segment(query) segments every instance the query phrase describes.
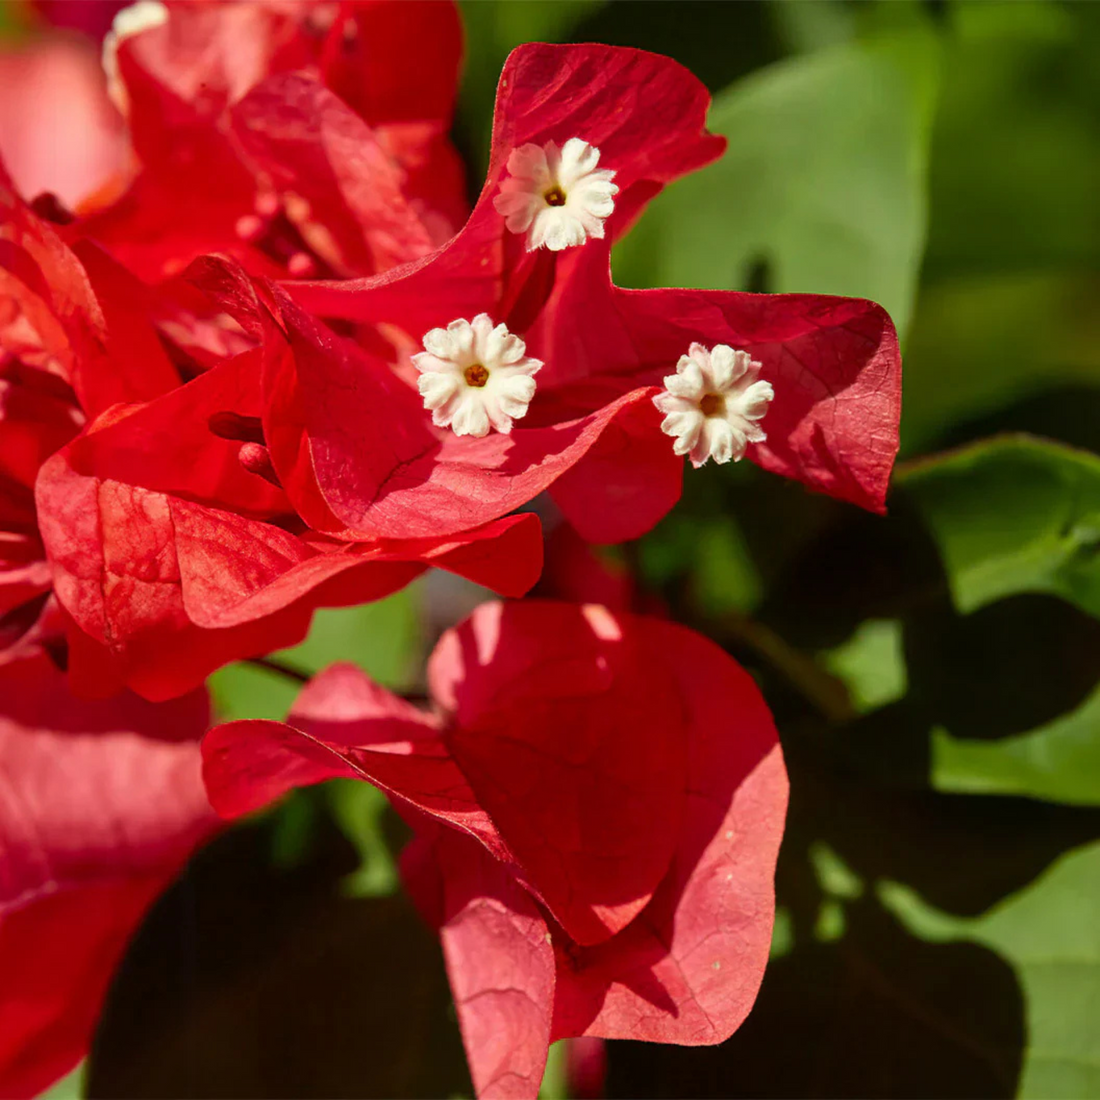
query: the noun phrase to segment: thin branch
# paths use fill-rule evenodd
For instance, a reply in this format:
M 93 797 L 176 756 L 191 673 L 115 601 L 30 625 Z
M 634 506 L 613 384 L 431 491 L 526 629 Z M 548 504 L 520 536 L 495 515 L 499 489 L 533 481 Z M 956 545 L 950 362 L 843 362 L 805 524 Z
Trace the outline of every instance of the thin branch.
M 311 676 L 283 663 L 267 657 L 246 658 L 246 663 L 274 672 L 301 683 L 309 682 Z

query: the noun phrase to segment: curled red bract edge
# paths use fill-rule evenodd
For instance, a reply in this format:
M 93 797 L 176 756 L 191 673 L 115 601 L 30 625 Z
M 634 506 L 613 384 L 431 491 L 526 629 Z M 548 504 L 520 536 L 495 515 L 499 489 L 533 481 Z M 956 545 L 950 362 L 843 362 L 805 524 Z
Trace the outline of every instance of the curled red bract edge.
M 436 646 L 428 671 L 435 712 L 421 713 L 375 686 L 351 666 L 335 666 L 309 684 L 286 723 L 238 722 L 213 729 L 203 742 L 204 774 L 213 806 L 229 817 L 256 808 L 294 787 L 337 776 L 362 778 L 384 788 L 418 834 L 402 858 L 407 887 L 427 919 L 439 928 L 475 1085 L 480 1096 L 536 1096 L 550 1040 L 581 1035 L 699 1044 L 722 1042 L 741 1023 L 754 1001 L 768 955 L 774 909 L 773 877 L 786 808 L 787 781 L 772 719 L 750 676 L 714 644 L 680 626 L 596 607 L 525 601 L 484 605 Z
M 303 523 L 279 481 L 285 424 L 273 430 L 270 450 L 264 436 L 265 350 L 255 346 L 221 362 L 183 386 L 161 350 L 145 355 L 145 341 L 154 341 L 147 318 L 125 301 L 126 273 L 90 246 L 79 259 L 16 202 L 16 240 L 29 244 L 12 264 L 27 317 L 50 341 L 39 369 L 11 359 L 0 378 L 0 471 L 19 482 L 9 490 L 0 483 L 0 520 L 17 532 L 29 523 L 35 535 L 0 542 L 4 603 L 30 600 L 52 589 L 65 615 L 73 689 L 98 698 L 125 685 L 156 701 L 188 691 L 222 664 L 295 644 L 304 637 L 316 607 L 345 606 L 383 598 L 431 567 L 446 569 L 507 595 L 522 596 L 537 580 L 543 560 L 539 521 L 533 514 L 506 516 L 459 532 L 393 540 L 320 533 Z M 224 261 L 207 261 L 193 276 L 233 317 L 243 333 L 282 339 L 245 274 Z M 52 264 L 65 276 L 46 296 Z M 81 434 L 63 447 L 82 425 L 85 411 L 94 418 Z M 60 363 L 73 385 L 55 375 Z M 110 352 L 120 340 L 127 354 Z
M 763 423 L 768 439 L 748 446 L 748 459 L 811 488 L 880 512 L 898 445 L 901 364 L 896 334 L 886 312 L 872 302 L 815 295 L 761 295 L 684 289 L 624 290 L 611 283 L 610 248 L 664 185 L 718 157 L 724 142 L 703 129 L 709 98 L 701 83 L 669 58 L 620 47 L 526 44 L 508 57 L 498 90 L 490 167 L 479 201 L 462 231 L 435 253 L 372 278 L 287 284 L 288 293 L 308 312 L 404 335 L 376 364 L 406 369 L 407 347 L 416 348 L 428 330 L 484 312 L 525 340 L 527 354 L 544 362 L 528 412 L 507 437 L 459 438 L 447 433 L 433 444 L 417 394 L 389 403 L 384 426 L 376 403 L 373 424 L 395 444 L 367 460 L 356 425 L 370 413 L 365 400 L 340 407 L 347 392 L 348 357 L 335 348 L 294 347 L 292 368 L 302 383 L 301 433 L 313 450 L 314 495 L 349 529 L 395 536 L 488 520 L 517 494 L 548 487 L 571 523 L 591 542 L 633 539 L 649 530 L 679 499 L 683 465 L 651 401 L 693 342 L 747 350 L 776 392 Z M 509 232 L 494 205 L 511 151 L 527 143 L 563 142 L 577 136 L 600 148 L 600 167 L 613 169 L 620 191 L 602 237 L 559 252 L 527 252 L 524 236 Z M 587 446 L 562 445 L 575 425 L 585 425 Z
M 225 4 L 210 0 L 169 1 L 166 19 L 120 39 L 110 75 L 115 96 L 124 106 L 136 160 L 135 170 L 86 206 L 72 231 L 99 240 L 128 267 L 150 283 L 172 277 L 198 256 L 215 252 L 231 255 L 255 274 L 282 275 L 307 273 L 341 275 L 373 273 L 423 254 L 449 237 L 467 214 L 461 165 L 448 137 L 461 54 L 461 28 L 454 4 L 388 0 L 330 5 L 265 3 Z M 414 47 L 420 61 L 412 77 L 406 56 Z
M 151 700 L 167 699 L 191 689 L 222 664 L 286 647 L 303 640 L 316 607 L 348 606 L 382 598 L 403 587 L 430 566 L 444 568 L 507 594 L 522 595 L 535 583 L 542 565 L 540 522 L 532 513 L 507 517 L 452 538 L 344 543 L 305 531 L 300 535 L 269 522 L 106 478 L 76 472 L 69 459 L 78 443 L 49 459 L 39 475 L 36 490 L 39 525 L 53 577 L 54 590 L 69 619 L 70 671 L 75 690 L 98 696 L 124 684 Z

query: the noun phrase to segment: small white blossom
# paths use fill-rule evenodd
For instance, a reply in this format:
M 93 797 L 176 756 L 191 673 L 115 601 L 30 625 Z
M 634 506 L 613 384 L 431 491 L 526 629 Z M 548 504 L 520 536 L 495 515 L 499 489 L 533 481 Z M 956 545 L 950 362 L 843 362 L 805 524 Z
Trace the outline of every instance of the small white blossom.
M 527 234 L 527 249 L 531 251 L 544 246 L 555 251 L 583 244 L 589 236 L 599 239 L 604 237 L 604 221 L 615 210 L 613 197 L 620 189 L 612 182 L 614 170 L 597 169 L 601 151 L 579 138 L 573 137 L 561 148 L 552 141 L 543 145 L 527 144 L 513 150 L 507 162 L 508 178 L 504 180 L 494 201 L 497 212 L 503 215 L 508 231 Z
M 775 394 L 772 385 L 758 378 L 762 364 L 753 360 L 747 352 L 719 344 L 710 350 L 698 343 L 692 343 L 687 354 L 678 359 L 676 374 L 664 377 L 665 392 L 653 397 L 654 404 L 665 416 L 661 426 L 663 432 L 675 439 L 673 450 L 678 455 L 688 455 L 694 467 L 701 467 L 710 457 L 720 464 L 741 460 L 749 442 L 758 443 L 767 438 L 759 424 Z
M 102 48 L 102 67 L 107 78 L 108 94 L 122 114 L 128 114 L 129 108 L 128 96 L 119 71 L 118 60 L 118 49 L 125 40 L 149 29 L 162 25 L 169 20 L 169 12 L 165 5 L 157 0 L 138 0 L 138 2 L 118 11 L 113 20 L 111 28 L 104 37 Z
M 471 321 L 457 319 L 444 328 L 432 329 L 423 339 L 425 351 L 411 356 L 419 373 L 418 388 L 437 426 L 450 428 L 458 435 L 486 436 L 491 427 L 503 433 L 511 432 L 513 421 L 524 416 L 536 390 L 534 375 L 543 365 L 541 361 L 527 357 L 524 340 L 509 332 L 504 323 L 494 327 L 489 315 L 481 313 Z

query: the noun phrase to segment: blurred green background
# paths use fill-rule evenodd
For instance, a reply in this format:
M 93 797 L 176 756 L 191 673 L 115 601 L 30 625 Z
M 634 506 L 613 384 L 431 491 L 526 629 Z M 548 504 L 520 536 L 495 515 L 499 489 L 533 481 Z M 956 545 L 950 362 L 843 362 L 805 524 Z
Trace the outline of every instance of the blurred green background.
M 487 155 L 495 81 L 508 50 L 524 40 L 599 41 L 671 53 L 715 93 L 709 126 L 730 139 L 724 160 L 665 191 L 613 257 L 616 281 L 627 286 L 678 285 L 865 295 L 890 309 L 905 350 L 902 462 L 886 519 L 861 514 L 749 468 L 688 470 L 683 504 L 647 538 L 616 555 L 673 615 L 720 640 L 758 676 L 777 717 L 792 777 L 791 818 L 780 867 L 774 958 L 754 1014 L 731 1042 L 712 1050 L 612 1044 L 608 1096 L 1100 1097 L 1100 449 L 1100 4 L 971 2 L 468 0 L 468 60 L 456 133 L 475 194 Z M 204 852 L 148 922 L 113 992 L 83 1087 L 100 1096 L 313 1096 L 471 1095 L 436 947 L 399 896 L 392 855 L 402 838 L 381 797 L 368 786 L 341 784 L 302 793 Z M 356 660 L 386 684 L 415 691 L 429 646 L 478 597 L 431 579 L 377 606 L 320 615 L 308 643 L 276 658 L 303 675 L 335 659 Z M 225 716 L 282 716 L 299 683 L 274 671 L 236 665 L 213 677 L 214 696 Z M 559 1050 L 543 1088 L 547 1099 L 570 1094 Z

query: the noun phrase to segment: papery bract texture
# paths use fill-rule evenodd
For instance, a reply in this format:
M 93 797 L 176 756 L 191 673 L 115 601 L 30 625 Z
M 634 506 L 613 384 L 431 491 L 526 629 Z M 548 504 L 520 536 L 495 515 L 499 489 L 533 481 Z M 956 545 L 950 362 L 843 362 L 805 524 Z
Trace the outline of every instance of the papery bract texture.
M 786 806 L 786 777 L 771 716 L 750 677 L 715 645 L 680 626 L 585 606 L 527 601 L 486 605 L 440 641 L 428 668 L 435 713 L 421 713 L 377 688 L 349 666 L 335 666 L 309 684 L 287 722 L 238 722 L 216 728 L 204 740 L 205 777 L 213 805 L 228 816 L 250 811 L 296 786 L 337 776 L 365 778 L 386 790 L 418 834 L 403 858 L 406 882 L 426 917 L 439 927 L 478 1095 L 536 1096 L 549 1040 L 580 1034 L 694 1044 L 720 1042 L 736 1029 L 753 1004 L 768 954 L 774 908 L 773 875 Z
M 508 516 L 449 536 L 369 540 L 309 528 L 317 520 L 306 499 L 290 500 L 280 485 L 296 486 L 296 473 L 284 463 L 289 422 L 274 420 L 270 437 L 265 434 L 263 395 L 267 369 L 261 349 L 241 353 L 152 402 L 117 408 L 44 464 L 35 484 L 39 525 L 59 600 L 69 619 L 70 671 L 78 691 L 100 694 L 124 683 L 148 698 L 163 699 L 190 689 L 223 663 L 293 645 L 304 637 L 314 608 L 368 602 L 398 590 L 430 566 L 447 569 L 507 595 L 522 595 L 536 582 L 542 563 L 540 524 L 533 514 Z
M 127 944 L 152 902 L 170 883 L 196 846 L 216 830 L 218 822 L 202 791 L 197 740 L 208 720 L 205 694 L 197 693 L 158 707 L 126 694 L 104 703 L 89 703 L 69 695 L 63 675 L 41 651 L 35 658 L 0 666 L 0 973 L 0 1096 L 34 1096 L 70 1070 L 86 1055 L 109 982 Z
M 0 582 L 7 611 L 22 605 L 20 630 L 29 625 L 52 586 L 65 615 L 73 689 L 100 697 L 126 685 L 154 700 L 187 692 L 221 664 L 295 644 L 305 636 L 314 608 L 361 603 L 391 594 L 432 565 L 451 570 L 507 595 L 523 595 L 538 579 L 542 554 L 538 520 L 532 515 L 507 517 L 444 537 L 368 541 L 311 531 L 281 488 L 264 436 L 264 387 L 269 355 L 259 346 L 221 360 L 184 386 L 141 306 L 148 303 L 128 274 L 97 247 L 82 241 L 70 250 L 7 189 L 0 192 L 7 206 L 0 208 L 0 274 L 11 318 L 0 330 L 0 471 L 9 479 L 0 482 Z M 242 339 L 262 340 L 267 323 L 272 346 L 285 343 L 245 274 L 220 260 L 199 266 L 191 292 L 231 319 Z M 272 425 L 275 456 L 281 466 L 287 422 Z
M 526 341 L 527 353 L 543 363 L 525 418 L 508 435 L 475 440 L 444 436 L 433 445 L 411 403 L 402 437 L 407 445 L 365 467 L 351 428 L 371 414 L 366 403 L 303 418 L 303 430 L 314 446 L 319 491 L 340 523 L 350 529 L 393 537 L 487 520 L 524 496 L 548 487 L 571 523 L 589 541 L 610 542 L 637 537 L 654 525 L 678 499 L 683 466 L 651 402 L 692 344 L 728 345 L 760 363 L 759 379 L 776 394 L 746 455 L 761 466 L 842 499 L 881 511 L 898 440 L 900 362 L 896 334 L 887 314 L 872 302 L 813 295 L 762 295 L 686 290 L 629 291 L 611 284 L 610 247 L 664 185 L 720 156 L 724 142 L 703 129 L 709 98 L 701 83 L 670 59 L 620 47 L 524 45 L 508 58 L 498 90 L 491 161 L 483 192 L 464 229 L 435 253 L 374 278 L 287 285 L 297 302 L 314 313 L 404 335 L 379 354 L 400 372 L 426 332 L 483 313 Z M 560 148 L 575 138 L 590 144 L 620 190 L 599 234 L 556 252 L 530 247 L 525 233 L 511 231 L 497 203 L 515 150 Z M 296 365 L 304 387 L 340 389 L 341 364 L 314 357 L 312 365 Z
M 96 206 L 89 205 L 76 229 L 105 243 L 120 260 L 150 282 L 169 278 L 205 252 L 229 253 L 257 274 L 343 275 L 375 272 L 424 254 L 452 233 L 466 213 L 461 166 L 448 138 L 461 50 L 461 30 L 454 4 L 391 0 L 337 4 L 240 3 L 168 0 L 161 18 L 114 38 L 107 57 L 112 94 L 127 116 L 138 166 L 135 174 Z

